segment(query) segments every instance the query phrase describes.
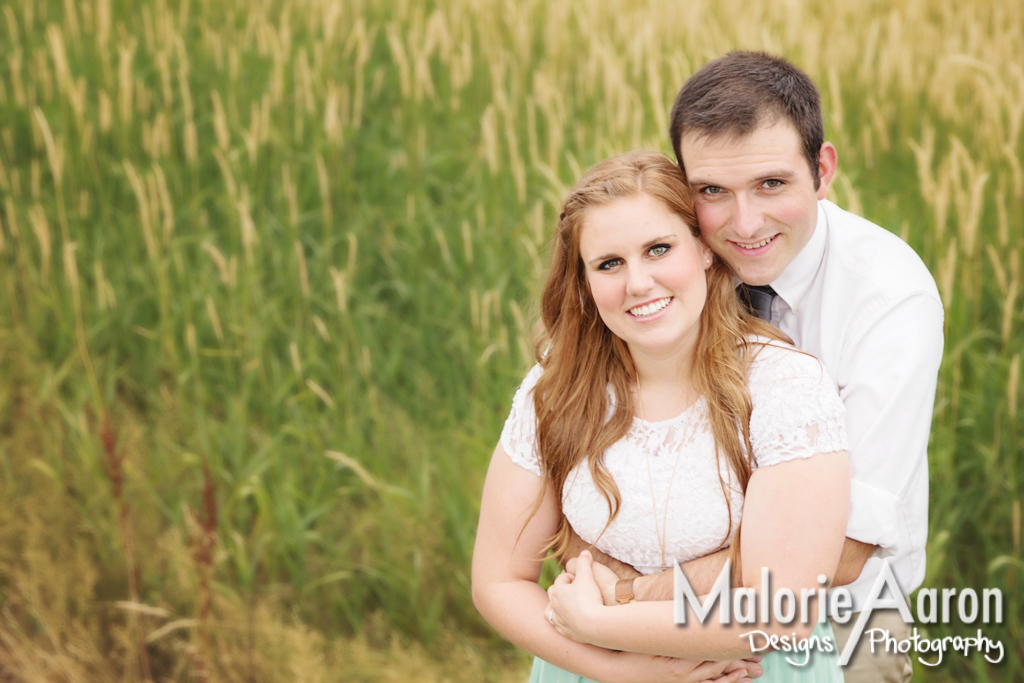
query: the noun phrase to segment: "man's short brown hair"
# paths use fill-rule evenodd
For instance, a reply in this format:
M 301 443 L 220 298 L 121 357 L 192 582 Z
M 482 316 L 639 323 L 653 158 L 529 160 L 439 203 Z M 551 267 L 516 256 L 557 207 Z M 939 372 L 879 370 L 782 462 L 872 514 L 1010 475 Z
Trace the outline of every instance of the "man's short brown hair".
M 759 52 L 734 51 L 706 64 L 689 78 L 677 95 L 671 114 L 670 136 L 679 166 L 684 171 L 681 145 L 683 134 L 695 132 L 702 138 L 723 135 L 734 138 L 744 137 L 763 125 L 784 119 L 793 124 L 801 141 L 803 153 L 809 164 L 815 187 L 819 188 L 818 156 L 825 137 L 819 92 L 807 74 L 784 59 Z

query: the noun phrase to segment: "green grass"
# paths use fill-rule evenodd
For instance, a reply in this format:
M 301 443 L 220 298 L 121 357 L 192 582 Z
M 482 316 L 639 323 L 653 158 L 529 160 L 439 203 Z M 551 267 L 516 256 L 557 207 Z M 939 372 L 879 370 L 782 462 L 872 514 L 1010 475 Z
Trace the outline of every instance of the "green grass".
M 186 619 L 199 615 L 202 571 L 212 572 L 210 638 L 228 652 L 253 653 L 253 642 L 230 645 L 217 620 L 256 604 L 329 638 L 365 638 L 371 648 L 386 647 L 392 634 L 434 648 L 455 638 L 500 663 L 509 651 L 481 620 L 470 603 L 468 571 L 483 473 L 516 384 L 529 361 L 531 314 L 554 204 L 581 169 L 608 155 L 637 147 L 668 149 L 665 117 L 675 91 L 696 66 L 734 46 L 781 51 L 809 71 L 823 90 L 828 135 L 839 148 L 843 176 L 832 191 L 838 202 L 903 235 L 936 274 L 947 308 L 947 338 L 930 449 L 932 495 L 928 587 L 1001 587 L 1006 595 L 1006 623 L 985 630 L 1010 648 L 1007 662 L 995 668 L 964 660 L 925 673 L 928 680 L 1018 680 L 1024 673 L 1016 582 L 1021 579 L 1019 385 L 1009 379 L 1021 353 L 1020 276 L 1024 199 L 1021 171 L 1024 75 L 1018 65 L 1024 18 L 1015 3 L 861 3 L 855 10 L 812 1 L 757 9 L 718 3 L 661 4 L 464 1 L 449 3 L 326 2 L 0 2 L 0 368 L 0 473 L 12 511 L 67 507 L 51 524 L 74 541 L 76 561 L 97 573 L 78 598 L 98 605 L 131 598 L 120 510 L 127 505 L 137 564 L 139 601 Z M 33 605 L 24 576 L 32 527 L 12 524 L 0 566 L 0 603 L 27 653 L 58 647 L 44 636 L 57 626 Z M 142 628 L 114 609 L 91 615 L 70 610 L 58 618 L 84 625 L 108 669 L 134 672 L 132 629 L 153 631 L 167 620 L 147 616 Z M 201 630 L 188 626 L 150 645 L 154 671 L 178 681 L 198 667 L 183 648 L 203 648 Z M 207 568 L 191 558 L 202 533 L 190 511 L 203 509 L 204 465 L 208 466 L 217 507 L 215 551 Z M 105 415 L 125 456 L 123 498 L 114 497 L 102 439 Z

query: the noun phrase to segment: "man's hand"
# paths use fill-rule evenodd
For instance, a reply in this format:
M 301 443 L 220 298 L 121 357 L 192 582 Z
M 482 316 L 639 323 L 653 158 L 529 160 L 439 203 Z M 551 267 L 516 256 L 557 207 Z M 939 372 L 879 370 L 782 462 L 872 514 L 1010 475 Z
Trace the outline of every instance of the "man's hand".
M 837 586 L 849 585 L 858 579 L 865 563 L 871 556 L 877 546 L 846 538 L 840 559 L 839 565 L 835 574 L 832 585 Z
M 584 541 L 573 530 L 570 540 L 567 556 L 571 558 L 564 568 L 571 573 L 575 571 L 569 565 L 584 550 L 590 551 L 596 563 L 599 563 L 616 574 L 619 579 L 635 578 L 641 576 L 634 568 L 592 547 Z

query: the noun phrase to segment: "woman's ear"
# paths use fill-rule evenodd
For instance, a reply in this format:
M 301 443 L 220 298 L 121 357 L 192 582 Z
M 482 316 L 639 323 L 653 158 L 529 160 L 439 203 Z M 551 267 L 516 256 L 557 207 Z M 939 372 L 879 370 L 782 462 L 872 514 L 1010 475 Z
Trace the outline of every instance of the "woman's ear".
M 703 260 L 703 266 L 705 270 L 709 269 L 713 263 L 715 257 L 714 253 L 708 245 L 704 242 L 702 238 L 698 238 L 698 244 Z

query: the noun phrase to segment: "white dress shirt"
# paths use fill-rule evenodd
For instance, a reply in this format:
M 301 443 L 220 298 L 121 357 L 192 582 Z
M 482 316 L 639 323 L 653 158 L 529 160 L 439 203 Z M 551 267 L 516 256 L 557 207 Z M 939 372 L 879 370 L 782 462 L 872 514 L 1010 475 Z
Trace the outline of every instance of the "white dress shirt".
M 917 588 L 924 578 L 928 503 L 927 449 L 938 373 L 943 347 L 943 309 L 934 280 L 917 254 L 896 235 L 825 200 L 819 202 L 817 223 L 810 241 L 772 285 L 777 294 L 772 304 L 772 322 L 793 339 L 796 347 L 817 356 L 834 379 L 846 409 L 852 483 L 848 538 L 878 546 L 857 581 L 847 587 L 858 611 L 869 594 L 884 558 L 888 558 L 905 595 Z

